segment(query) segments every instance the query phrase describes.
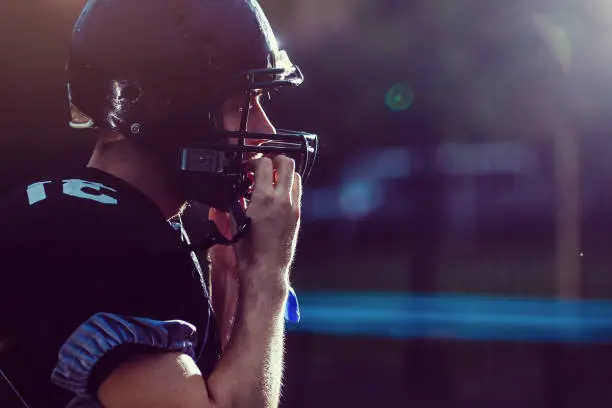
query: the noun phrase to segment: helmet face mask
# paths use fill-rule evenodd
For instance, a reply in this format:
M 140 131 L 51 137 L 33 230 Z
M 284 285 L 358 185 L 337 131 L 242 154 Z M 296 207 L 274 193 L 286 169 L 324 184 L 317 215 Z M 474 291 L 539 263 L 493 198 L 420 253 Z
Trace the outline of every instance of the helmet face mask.
M 117 132 L 144 146 L 151 146 L 165 156 L 164 160 L 182 185 L 186 200 L 198 201 L 226 211 L 241 198 L 249 198 L 249 180 L 243 163 L 255 154 L 282 154 L 293 158 L 303 180 L 308 177 L 317 153 L 317 136 L 310 133 L 279 129 L 275 134 L 248 132 L 250 103 L 257 92 L 301 85 L 304 79 L 302 73 L 278 47 L 268 22 L 255 0 L 188 0 L 178 3 L 168 0 L 148 0 L 146 15 L 141 17 L 142 3 L 137 0 L 90 0 L 78 20 L 74 31 L 68 70 L 72 128 L 99 128 Z M 222 106 L 227 97 L 237 94 L 245 95 L 238 131 L 223 129 Z
M 248 132 L 251 101 L 257 92 L 289 86 L 299 86 L 304 78 L 298 67 L 291 64 L 281 68 L 259 69 L 239 73 L 234 80 L 227 83 L 216 96 L 217 101 L 216 106 L 221 105 L 225 95 L 240 89 L 244 96 L 239 130 L 233 131 L 221 129 L 218 126 L 196 141 L 179 148 L 180 170 L 184 173 L 196 173 L 187 179 L 196 181 L 199 174 L 207 179 L 216 178 L 232 186 L 230 194 L 222 189 L 222 194 L 231 200 L 242 197 L 248 198 L 250 183 L 242 164 L 255 155 L 266 155 L 283 154 L 293 159 L 296 164 L 296 170 L 304 181 L 310 175 L 318 149 L 318 138 L 315 134 L 278 128 L 275 133 Z M 221 204 L 224 200 L 221 196 L 211 200 L 210 193 L 214 194 L 217 189 L 211 188 L 202 202 L 227 210 L 227 203 Z M 284 61 L 289 61 L 285 52 L 281 51 Z M 202 184 L 199 188 L 189 188 L 193 191 L 201 190 Z

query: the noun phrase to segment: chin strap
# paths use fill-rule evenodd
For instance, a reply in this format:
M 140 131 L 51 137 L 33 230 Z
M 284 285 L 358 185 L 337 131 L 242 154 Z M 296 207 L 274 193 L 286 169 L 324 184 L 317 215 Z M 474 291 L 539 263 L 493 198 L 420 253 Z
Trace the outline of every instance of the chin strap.
M 189 248 L 193 251 L 205 251 L 215 245 L 230 245 L 234 244 L 244 237 L 250 232 L 251 220 L 246 214 L 241 205 L 239 200 L 236 200 L 230 205 L 229 210 L 237 225 L 237 230 L 231 239 L 226 238 L 219 230 L 216 224 L 211 220 L 206 221 L 201 225 L 204 230 L 204 238 L 196 243 L 190 245 Z
M 231 239 L 226 238 L 219 230 L 216 224 L 211 220 L 204 222 L 202 226 L 204 230 L 205 238 L 196 243 L 189 246 L 190 250 L 195 251 L 205 251 L 215 245 L 230 245 L 234 244 L 244 237 L 250 232 L 251 220 L 246 214 L 241 204 L 239 199 L 233 201 L 229 208 L 230 213 L 231 213 L 237 225 L 237 231 Z M 290 287 L 285 312 L 285 319 L 292 323 L 298 323 L 300 320 L 300 311 L 297 296 L 293 288 Z

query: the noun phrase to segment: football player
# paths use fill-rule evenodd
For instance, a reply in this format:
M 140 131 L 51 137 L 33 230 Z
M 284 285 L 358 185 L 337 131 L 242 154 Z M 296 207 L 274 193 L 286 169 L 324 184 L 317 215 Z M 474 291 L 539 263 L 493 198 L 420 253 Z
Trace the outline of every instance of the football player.
M 297 304 L 288 280 L 299 228 L 302 181 L 308 175 L 317 151 L 317 136 L 309 133 L 275 129 L 264 111 L 262 100 L 283 87 L 301 85 L 304 76 L 279 47 L 267 19 L 256 0 L 89 0 L 75 24 L 67 67 L 71 125 L 98 138 L 87 167 L 70 173 L 41 178 L 15 190 L 0 201 L 0 240 L 4 249 L 0 264 L 0 368 L 24 404 L 35 407 L 178 408 L 231 407 L 273 407 L 278 405 L 282 373 L 284 318 L 298 320 Z M 181 212 L 191 200 L 206 204 L 212 209 L 198 240 L 190 241 L 182 226 Z M 211 261 L 200 264 L 194 251 L 208 251 Z

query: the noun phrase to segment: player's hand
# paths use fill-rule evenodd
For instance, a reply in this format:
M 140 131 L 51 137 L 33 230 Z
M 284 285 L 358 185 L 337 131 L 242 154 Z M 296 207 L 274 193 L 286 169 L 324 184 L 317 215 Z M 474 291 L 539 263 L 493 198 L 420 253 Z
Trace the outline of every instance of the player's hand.
M 279 155 L 272 157 L 264 157 L 250 161 L 247 166 L 254 174 L 253 189 L 250 202 L 246 210 L 247 216 L 251 218 L 250 233 L 235 245 L 241 279 L 241 284 L 252 284 L 260 290 L 267 288 L 288 288 L 288 274 L 294 255 L 300 223 L 302 186 L 299 174 L 295 172 L 295 161 L 283 155 Z

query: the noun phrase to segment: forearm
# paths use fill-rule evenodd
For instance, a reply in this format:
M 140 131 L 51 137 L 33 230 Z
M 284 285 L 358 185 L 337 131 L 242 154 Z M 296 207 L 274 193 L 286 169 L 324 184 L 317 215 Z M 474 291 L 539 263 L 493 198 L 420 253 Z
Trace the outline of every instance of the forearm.
M 215 316 L 215 321 L 221 342 L 222 349 L 225 350 L 229 341 L 236 318 L 239 286 L 238 282 L 234 275 L 226 271 L 221 272 L 213 270 L 211 282 L 212 284 L 211 299 Z
M 231 339 L 222 358 L 208 380 L 208 390 L 210 398 L 214 404 L 225 407 L 235 407 L 272 408 L 278 406 L 281 386 L 284 344 L 284 311 L 287 295 L 287 288 L 283 284 L 271 291 L 259 291 L 252 284 L 241 285 L 241 293 L 238 310 Z

